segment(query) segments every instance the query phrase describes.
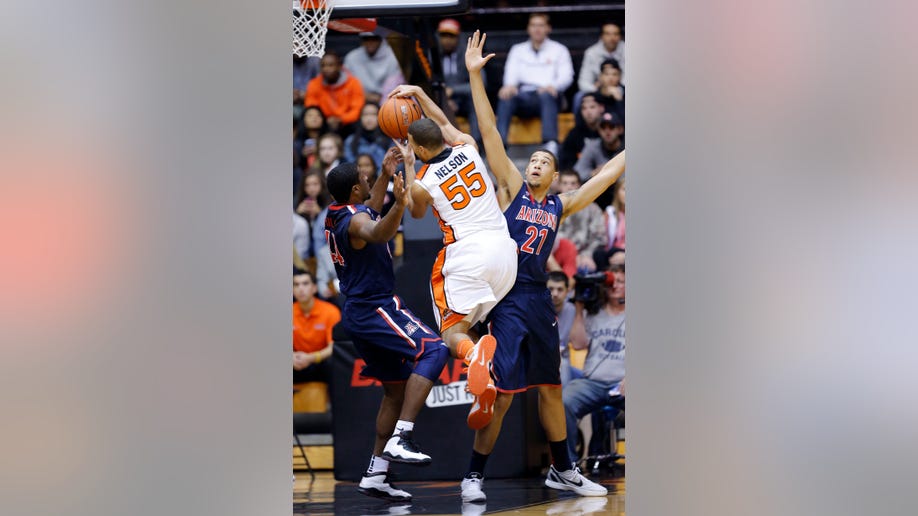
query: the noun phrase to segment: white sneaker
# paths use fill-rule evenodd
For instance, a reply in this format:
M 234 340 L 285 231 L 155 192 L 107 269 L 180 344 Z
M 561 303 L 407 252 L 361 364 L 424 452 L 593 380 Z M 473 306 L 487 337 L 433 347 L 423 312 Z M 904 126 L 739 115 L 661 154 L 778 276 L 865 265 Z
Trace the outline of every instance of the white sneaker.
M 546 510 L 546 516 L 583 516 L 597 514 L 613 514 L 606 507 L 609 501 L 609 497 L 575 497 L 552 503 Z
M 487 509 L 487 505 L 484 503 L 468 503 L 464 502 L 461 507 L 461 516 L 480 516 L 484 514 Z
M 392 501 L 406 501 L 411 500 L 411 494 L 405 491 L 399 489 L 391 483 L 387 472 L 377 472 L 379 473 L 365 474 L 362 478 L 358 487 L 358 491 L 363 494 Z
M 463 502 L 470 503 L 482 503 L 486 501 L 486 496 L 482 489 L 483 480 L 482 476 L 477 473 L 471 473 L 468 477 L 464 478 L 461 483 L 461 497 Z
M 608 494 L 607 488 L 589 480 L 581 474 L 579 469 L 575 466 L 570 470 L 559 472 L 551 465 L 545 481 L 545 486 L 556 489 L 573 491 L 582 496 L 604 496 Z
M 381 457 L 392 462 L 404 463 L 418 465 L 429 465 L 432 460 L 430 456 L 422 453 L 417 445 L 412 439 L 413 431 L 403 431 L 392 436 L 388 441 Z

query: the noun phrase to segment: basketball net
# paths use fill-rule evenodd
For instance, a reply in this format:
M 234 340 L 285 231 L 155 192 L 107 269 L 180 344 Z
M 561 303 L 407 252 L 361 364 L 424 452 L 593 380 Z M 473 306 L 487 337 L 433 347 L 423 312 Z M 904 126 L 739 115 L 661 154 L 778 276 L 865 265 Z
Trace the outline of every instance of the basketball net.
M 329 18 L 333 9 L 332 0 L 293 0 L 293 54 L 299 57 L 310 56 L 322 57 L 325 51 L 326 36 Z

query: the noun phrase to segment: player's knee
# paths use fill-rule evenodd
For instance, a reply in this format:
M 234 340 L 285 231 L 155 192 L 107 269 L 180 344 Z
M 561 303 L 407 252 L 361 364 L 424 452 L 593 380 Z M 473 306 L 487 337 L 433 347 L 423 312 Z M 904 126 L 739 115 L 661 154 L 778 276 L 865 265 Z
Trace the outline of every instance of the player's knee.
M 495 401 L 494 409 L 495 415 L 502 415 L 508 411 L 510 407 L 514 397 L 513 393 L 506 393 L 500 392 L 497 397 Z
M 450 353 L 448 348 L 439 342 L 435 344 L 427 346 L 422 354 L 417 360 L 414 372 L 432 381 L 436 381 L 450 357 Z

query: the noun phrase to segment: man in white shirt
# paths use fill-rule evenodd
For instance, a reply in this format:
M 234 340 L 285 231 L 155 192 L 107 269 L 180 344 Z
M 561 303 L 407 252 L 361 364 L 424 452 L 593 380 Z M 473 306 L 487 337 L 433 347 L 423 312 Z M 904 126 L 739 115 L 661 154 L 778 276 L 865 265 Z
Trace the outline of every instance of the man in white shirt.
M 503 85 L 498 93 L 497 126 L 506 146 L 510 123 L 513 115 L 524 117 L 540 117 L 542 124 L 542 139 L 546 149 L 557 155 L 558 124 L 557 120 L 561 97 L 566 89 L 573 83 L 574 73 L 570 52 L 564 45 L 548 38 L 551 28 L 548 15 L 543 13 L 532 13 L 526 29 L 530 40 L 512 46 L 505 62 Z

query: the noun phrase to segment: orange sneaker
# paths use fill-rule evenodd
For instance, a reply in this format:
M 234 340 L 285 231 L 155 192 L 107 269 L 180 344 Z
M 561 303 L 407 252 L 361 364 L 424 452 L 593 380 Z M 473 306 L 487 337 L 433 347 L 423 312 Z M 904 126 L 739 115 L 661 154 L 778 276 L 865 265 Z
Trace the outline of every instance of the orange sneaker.
M 491 421 L 494 411 L 494 406 L 497 394 L 496 388 L 493 383 L 489 381 L 482 395 L 476 397 L 468 416 L 467 417 L 467 425 L 474 430 L 479 430 L 485 427 Z
M 497 344 L 496 339 L 490 335 L 484 335 L 469 352 L 465 359 L 468 364 L 468 370 L 467 383 L 469 391 L 476 396 L 481 396 L 486 390 L 488 385 L 491 381 L 490 374 L 491 363 Z

